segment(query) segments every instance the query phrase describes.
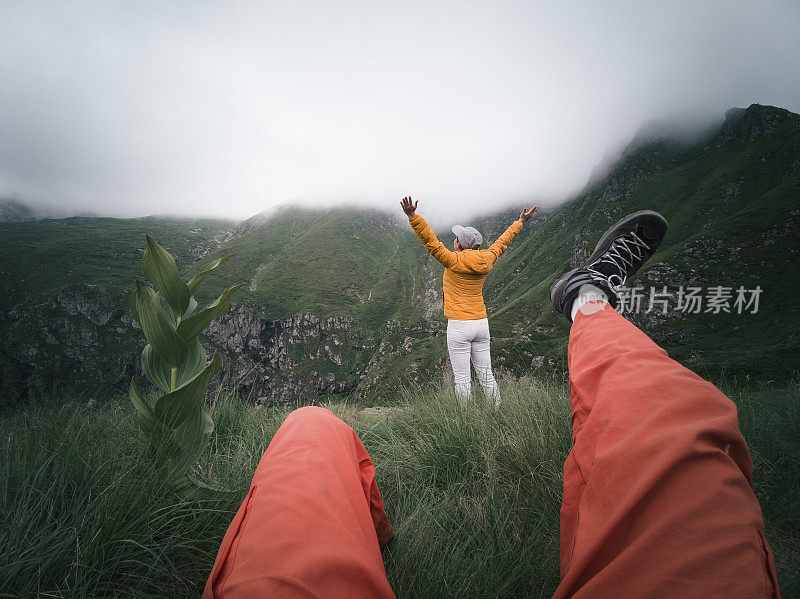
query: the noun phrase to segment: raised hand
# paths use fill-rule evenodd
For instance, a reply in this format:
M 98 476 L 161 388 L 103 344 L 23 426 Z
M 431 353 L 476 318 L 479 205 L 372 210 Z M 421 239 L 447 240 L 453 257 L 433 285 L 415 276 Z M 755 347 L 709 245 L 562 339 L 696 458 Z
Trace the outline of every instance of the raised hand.
M 406 215 L 410 217 L 410 216 L 414 215 L 416 209 L 419 201 L 413 202 L 410 196 L 407 197 L 404 197 L 401 201 L 401 206 Z
M 535 206 L 526 212 L 526 210 L 524 207 L 520 215 L 519 220 L 524 223 L 532 217 L 536 212 L 539 206 Z

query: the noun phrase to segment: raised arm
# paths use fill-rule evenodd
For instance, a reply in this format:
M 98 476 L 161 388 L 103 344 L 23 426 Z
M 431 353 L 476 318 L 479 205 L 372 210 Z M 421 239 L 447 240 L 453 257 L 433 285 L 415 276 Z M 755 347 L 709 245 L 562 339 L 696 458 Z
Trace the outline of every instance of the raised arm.
M 506 249 L 508 245 L 513 239 L 522 229 L 524 223 L 534 215 L 538 208 L 536 205 L 533 208 L 527 211 L 523 208 L 520 218 L 509 226 L 506 230 L 488 249 L 494 256 L 494 262 L 496 262 Z
M 457 261 L 457 257 L 456 253 L 449 250 L 436 237 L 434 233 L 423 218 L 415 213 L 419 201 L 413 203 L 410 196 L 404 198 L 401 202 L 401 207 L 409 219 L 409 222 L 420 240 L 433 257 L 442 264 L 445 268 L 449 268 L 455 265 Z

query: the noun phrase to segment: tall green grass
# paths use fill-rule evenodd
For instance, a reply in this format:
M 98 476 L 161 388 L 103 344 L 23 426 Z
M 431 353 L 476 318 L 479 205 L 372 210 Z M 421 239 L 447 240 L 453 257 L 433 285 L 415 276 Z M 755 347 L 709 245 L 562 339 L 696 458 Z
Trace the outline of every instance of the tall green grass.
M 126 399 L 98 402 L 78 397 L 26 408 L 0 419 L 0 552 L 0 597 L 199 597 L 225 530 L 246 491 L 259 458 L 290 409 L 253 407 L 228 394 L 219 396 L 211 409 L 218 426 L 202 465 L 204 474 L 233 490 L 230 494 L 200 490 L 188 498 L 173 494 L 141 451 L 144 444 Z M 398 597 L 549 597 L 558 583 L 558 517 L 561 495 L 561 467 L 571 442 L 566 386 L 524 379 L 504 385 L 503 406 L 497 413 L 478 402 L 465 408 L 449 392 L 433 389 L 402 392 L 391 410 L 365 411 L 355 404 L 337 403 L 325 405 L 355 428 L 375 462 L 379 484 L 397 537 L 384 552 L 387 574 Z M 768 538 L 775 552 L 784 597 L 800 596 L 799 550 L 800 520 L 796 492 L 800 485 L 800 467 L 796 458 L 800 427 L 800 385 L 793 383 L 785 387 L 727 391 L 739 405 L 741 425 L 756 462 L 755 487 L 765 513 Z

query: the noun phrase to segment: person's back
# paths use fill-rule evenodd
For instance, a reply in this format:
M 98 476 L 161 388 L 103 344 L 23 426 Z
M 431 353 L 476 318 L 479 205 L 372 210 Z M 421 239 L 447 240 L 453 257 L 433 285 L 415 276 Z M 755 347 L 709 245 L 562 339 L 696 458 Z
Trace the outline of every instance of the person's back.
M 409 222 L 422 243 L 435 259 L 445 267 L 443 278 L 443 292 L 444 314 L 447 319 L 470 320 L 486 318 L 487 313 L 482 293 L 483 285 L 486 277 L 513 238 L 522 230 L 522 220 L 517 220 L 487 249 L 464 248 L 457 243 L 458 251 L 450 251 L 439 241 L 425 220 L 419 214 L 413 213 L 409 216 Z
M 497 257 L 488 250 L 478 250 L 470 249 L 458 253 L 458 261 L 454 266 L 445 269 L 443 277 L 443 295 L 445 307 L 445 316 L 449 318 L 461 319 L 484 318 L 487 314 L 482 292 L 485 279 L 493 267 Z
M 486 394 L 498 407 L 500 400 L 500 394 L 491 369 L 490 340 L 487 312 L 482 293 L 484 281 L 494 265 L 513 239 L 522 229 L 523 225 L 536 211 L 536 206 L 529 211 L 523 209 L 520 219 L 511 224 L 495 243 L 485 250 L 479 249 L 483 241 L 482 235 L 474 228 L 457 225 L 452 229 L 456 237 L 453 251 L 449 250 L 439 240 L 423 218 L 415 212 L 417 204 L 409 197 L 402 200 L 401 205 L 419 239 L 435 259 L 445 267 L 443 278 L 443 299 L 444 315 L 448 320 L 447 335 L 448 351 L 454 376 L 456 393 L 463 401 L 471 396 L 470 361 L 474 367 Z

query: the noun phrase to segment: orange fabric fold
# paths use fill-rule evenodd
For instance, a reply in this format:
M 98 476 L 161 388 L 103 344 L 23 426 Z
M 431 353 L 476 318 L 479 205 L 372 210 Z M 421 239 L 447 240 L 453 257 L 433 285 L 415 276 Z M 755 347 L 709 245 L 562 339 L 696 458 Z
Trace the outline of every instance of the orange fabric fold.
M 305 407 L 291 413 L 275 435 L 256 470 L 250 490 L 225 535 L 205 588 L 203 598 L 250 599 L 259 597 L 348 599 L 353 597 L 394 598 L 386 576 L 380 548 L 394 536 L 384 508 L 371 459 L 354 431 L 329 411 L 318 407 Z
M 778 597 L 773 556 L 764 538 L 763 517 L 751 483 L 752 463 L 746 443 L 738 427 L 736 406 L 719 389 L 669 358 L 665 351 L 605 303 L 603 309 L 593 314 L 578 313 L 571 330 L 568 351 L 573 432 L 573 447 L 564 465 L 564 493 L 561 514 L 561 583 L 554 598 L 645 598 Z

